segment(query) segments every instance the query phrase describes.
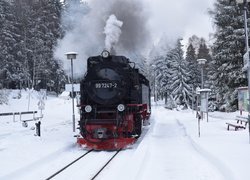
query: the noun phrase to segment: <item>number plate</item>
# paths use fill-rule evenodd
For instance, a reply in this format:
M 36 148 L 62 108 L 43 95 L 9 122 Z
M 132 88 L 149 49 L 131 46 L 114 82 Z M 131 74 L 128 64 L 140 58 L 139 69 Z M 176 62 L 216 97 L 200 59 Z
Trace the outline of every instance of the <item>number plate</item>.
M 95 88 L 99 89 L 102 88 L 108 89 L 111 88 L 117 88 L 117 83 L 111 82 L 109 83 L 95 83 Z

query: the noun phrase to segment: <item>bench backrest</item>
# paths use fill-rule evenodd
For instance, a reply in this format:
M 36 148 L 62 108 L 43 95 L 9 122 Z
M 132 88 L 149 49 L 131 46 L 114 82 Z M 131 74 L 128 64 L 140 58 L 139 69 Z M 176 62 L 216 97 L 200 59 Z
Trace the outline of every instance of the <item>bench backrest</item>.
M 26 111 L 24 112 L 20 112 L 6 113 L 0 113 L 0 116 L 5 116 L 14 115 L 27 114 L 34 114 L 38 112 L 36 111 Z
M 242 116 L 236 116 L 236 118 L 234 119 L 244 121 L 248 121 L 248 117 Z

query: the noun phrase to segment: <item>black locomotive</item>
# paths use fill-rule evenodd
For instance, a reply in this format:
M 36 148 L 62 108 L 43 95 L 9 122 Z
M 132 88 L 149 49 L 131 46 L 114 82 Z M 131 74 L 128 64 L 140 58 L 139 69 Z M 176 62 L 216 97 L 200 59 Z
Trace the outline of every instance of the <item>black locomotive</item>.
M 80 128 L 80 137 L 78 137 L 78 143 L 83 144 L 90 148 L 99 149 L 114 149 L 123 148 L 130 144 L 134 143 L 136 139 L 140 136 L 142 128 L 142 122 L 148 120 L 150 113 L 150 91 L 149 82 L 139 71 L 135 66 L 135 63 L 129 61 L 129 59 L 123 56 L 118 56 L 110 55 L 108 51 L 103 51 L 102 55 L 100 56 L 89 57 L 87 61 L 87 72 L 84 78 L 81 82 L 80 92 L 81 92 L 79 130 Z

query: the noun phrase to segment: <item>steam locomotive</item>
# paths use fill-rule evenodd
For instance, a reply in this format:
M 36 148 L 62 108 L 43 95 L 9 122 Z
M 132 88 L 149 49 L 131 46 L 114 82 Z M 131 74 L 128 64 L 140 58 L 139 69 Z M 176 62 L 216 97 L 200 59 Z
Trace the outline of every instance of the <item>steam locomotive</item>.
M 136 140 L 141 135 L 143 122 L 148 121 L 151 113 L 150 92 L 149 82 L 139 71 L 135 66 L 135 63 L 129 61 L 129 59 L 123 56 L 110 55 L 110 52 L 104 50 L 100 56 L 89 57 L 87 61 L 87 72 L 80 84 L 80 90 L 81 96 L 79 108 L 80 108 L 80 115 L 79 126 L 80 134 L 77 139 L 77 143 L 96 150 L 112 150 L 124 148 L 134 143 Z

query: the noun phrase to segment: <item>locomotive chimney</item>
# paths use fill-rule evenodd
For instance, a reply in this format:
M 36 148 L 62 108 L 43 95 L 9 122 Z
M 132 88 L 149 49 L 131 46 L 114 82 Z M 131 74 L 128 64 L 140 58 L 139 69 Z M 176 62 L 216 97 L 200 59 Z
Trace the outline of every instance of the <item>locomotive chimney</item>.
M 114 47 L 111 47 L 110 54 L 115 55 L 116 55 L 116 52 Z

